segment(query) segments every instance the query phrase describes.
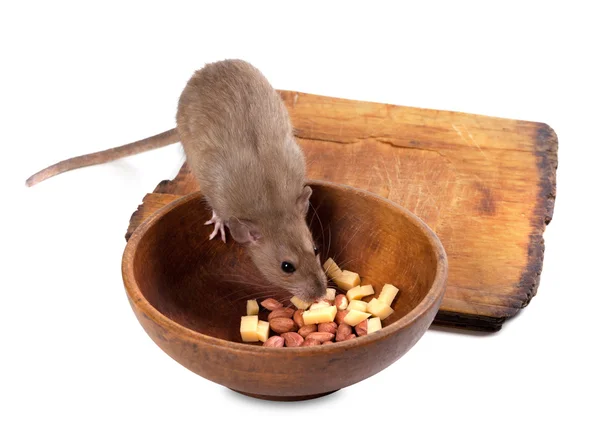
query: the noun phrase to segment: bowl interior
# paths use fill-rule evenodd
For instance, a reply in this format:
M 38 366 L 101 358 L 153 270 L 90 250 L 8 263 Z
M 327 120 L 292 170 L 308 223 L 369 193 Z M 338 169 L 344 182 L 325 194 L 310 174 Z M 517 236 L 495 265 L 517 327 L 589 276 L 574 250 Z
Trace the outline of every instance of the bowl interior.
M 134 277 L 143 295 L 152 306 L 168 318 L 188 328 L 204 334 L 235 342 L 241 342 L 239 331 L 240 316 L 245 315 L 246 299 L 272 296 L 282 301 L 290 296 L 284 291 L 268 285 L 248 257 L 244 249 L 229 238 L 226 245 L 219 240 L 207 240 L 212 228 L 204 224 L 211 216 L 200 195 L 196 194 L 192 199 L 184 199 L 152 224 L 141 239 L 133 261 Z M 377 295 L 384 283 L 390 283 L 401 289 L 393 305 L 395 312 L 382 323 L 385 327 L 410 312 L 426 295 L 433 283 L 438 260 L 436 251 L 422 226 L 407 213 L 389 202 L 352 188 L 312 182 L 313 192 L 310 211 L 307 218 L 324 262 L 331 255 L 342 268 L 356 272 L 361 276 L 363 284 L 373 284 Z M 261 318 L 266 320 L 266 314 L 261 312 Z

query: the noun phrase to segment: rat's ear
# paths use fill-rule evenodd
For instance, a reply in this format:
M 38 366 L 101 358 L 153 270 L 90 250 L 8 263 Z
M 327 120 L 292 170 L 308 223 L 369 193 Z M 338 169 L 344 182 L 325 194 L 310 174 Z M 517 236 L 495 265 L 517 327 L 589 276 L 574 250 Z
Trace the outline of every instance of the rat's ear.
M 227 225 L 229 229 L 231 235 L 234 240 L 240 244 L 255 243 L 262 237 L 261 233 L 257 226 L 251 222 L 246 220 L 240 220 L 236 218 L 231 218 Z
M 306 185 L 303 189 L 300 195 L 297 200 L 297 207 L 300 212 L 304 215 L 306 215 L 309 207 L 309 201 L 312 194 L 312 190 L 310 186 Z

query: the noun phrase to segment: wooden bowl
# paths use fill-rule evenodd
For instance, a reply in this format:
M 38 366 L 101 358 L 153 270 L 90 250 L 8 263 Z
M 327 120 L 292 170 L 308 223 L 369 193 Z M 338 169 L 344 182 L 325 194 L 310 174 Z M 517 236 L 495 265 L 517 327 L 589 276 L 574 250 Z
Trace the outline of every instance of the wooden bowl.
M 420 219 L 395 203 L 359 189 L 320 181 L 311 181 L 313 209 L 307 217 L 316 240 L 322 251 L 322 262 L 330 255 L 342 266 L 360 274 L 363 284 L 373 284 L 377 294 L 385 283 L 390 283 L 401 289 L 393 304 L 395 312 L 383 322 L 383 329 L 375 333 L 344 342 L 312 347 L 288 348 L 265 348 L 257 344 L 242 343 L 239 331 L 240 316 L 245 315 L 246 300 L 277 292 L 276 299 L 290 296 L 272 287 L 268 289 L 242 247 L 230 240 L 225 244 L 218 240 L 207 240 L 212 228 L 203 224 L 211 217 L 199 193 L 190 194 L 164 207 L 138 227 L 130 239 L 123 254 L 122 269 L 125 288 L 135 315 L 152 340 L 173 359 L 200 376 L 249 396 L 272 400 L 303 400 L 325 395 L 373 376 L 399 359 L 420 339 L 432 322 L 445 292 L 447 273 L 447 258 L 439 239 Z

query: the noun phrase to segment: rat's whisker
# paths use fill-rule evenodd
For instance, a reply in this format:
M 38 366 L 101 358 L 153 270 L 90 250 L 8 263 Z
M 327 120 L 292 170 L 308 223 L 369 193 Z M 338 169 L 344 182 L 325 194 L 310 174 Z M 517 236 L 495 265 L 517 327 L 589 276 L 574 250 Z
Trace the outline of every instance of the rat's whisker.
M 352 258 L 354 259 L 345 260 L 339 264 L 337 265 L 341 268 L 339 269 L 345 269 L 348 265 L 357 261 L 357 258 Z
M 342 254 L 345 250 L 350 244 L 360 231 L 360 230 L 364 224 L 362 224 L 358 226 L 354 232 L 354 233 L 348 240 L 342 249 L 338 252 L 337 253 L 338 255 Z
M 266 284 L 259 284 L 251 282 L 246 281 L 234 280 L 222 280 L 223 283 L 227 283 L 238 284 L 247 285 L 248 287 L 263 288 L 273 288 L 274 285 Z
M 326 257 L 328 257 L 330 251 L 331 243 L 331 237 L 332 239 L 331 230 L 331 226 L 329 223 L 327 227 L 328 228 L 329 236 L 328 241 L 328 245 Z
M 276 299 L 275 298 L 280 294 L 276 293 L 265 294 L 263 293 L 258 293 L 254 294 L 244 295 L 233 300 L 231 301 L 234 302 L 238 302 L 242 300 L 246 300 L 255 299 L 257 298 L 251 298 L 256 296 L 257 295 L 261 295 L 261 299 L 272 298 Z
M 314 213 L 316 216 L 318 221 L 321 228 L 321 232 L 322 238 L 320 239 L 324 240 L 324 230 L 322 222 L 319 215 L 318 214 L 317 209 L 316 209 L 310 204 L 313 209 Z

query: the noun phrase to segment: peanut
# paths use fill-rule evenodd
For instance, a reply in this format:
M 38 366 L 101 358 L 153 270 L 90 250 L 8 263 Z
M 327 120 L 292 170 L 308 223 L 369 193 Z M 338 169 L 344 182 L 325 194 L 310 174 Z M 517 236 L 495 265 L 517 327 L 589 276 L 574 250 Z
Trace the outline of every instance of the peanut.
M 270 321 L 275 318 L 292 318 L 294 314 L 294 309 L 290 308 L 278 308 L 280 309 L 276 309 L 269 313 L 268 317 L 268 321 Z
M 299 328 L 302 328 L 304 325 L 304 321 L 302 315 L 304 311 L 303 309 L 299 309 L 294 312 L 293 319 L 296 324 Z
M 287 333 L 282 333 L 281 336 L 285 341 L 285 346 L 288 347 L 294 347 L 301 346 L 304 341 L 304 339 L 302 336 L 295 332 L 285 332 Z
M 272 298 L 267 298 L 260 303 L 264 308 L 270 311 L 283 307 L 282 303 Z
M 334 338 L 334 334 L 333 333 L 323 332 L 314 332 L 307 335 L 306 340 L 315 339 L 319 341 L 321 343 L 324 341 L 330 341 Z
M 348 306 L 348 301 L 344 294 L 338 294 L 335 298 L 335 304 L 339 311 L 340 310 L 345 310 Z
M 341 323 L 338 327 L 336 335 L 336 341 L 338 342 L 346 340 L 352 333 L 352 328 L 349 324 Z
M 282 337 L 278 336 L 272 336 L 262 345 L 265 347 L 270 347 L 279 348 L 284 346 L 284 340 Z
M 307 335 L 313 332 L 317 332 L 317 325 L 315 324 L 307 324 L 309 325 L 305 325 L 298 330 L 298 332 L 302 337 L 306 338 Z
M 347 310 L 340 310 L 342 311 L 338 311 L 335 318 L 335 322 L 339 325 L 344 322 L 344 320 L 345 316 L 350 312 Z
M 269 322 L 271 330 L 279 334 L 286 332 L 295 331 L 298 329 L 296 325 L 292 319 L 288 318 L 275 318 L 270 321 Z
M 318 325 L 318 332 L 326 332 L 331 333 L 335 335 L 335 334 L 337 330 L 337 324 L 334 322 L 325 322 L 327 323 L 322 323 Z
M 361 322 L 355 326 L 355 329 L 356 333 L 359 337 L 362 336 L 367 335 L 368 325 L 368 320 L 366 319 Z

